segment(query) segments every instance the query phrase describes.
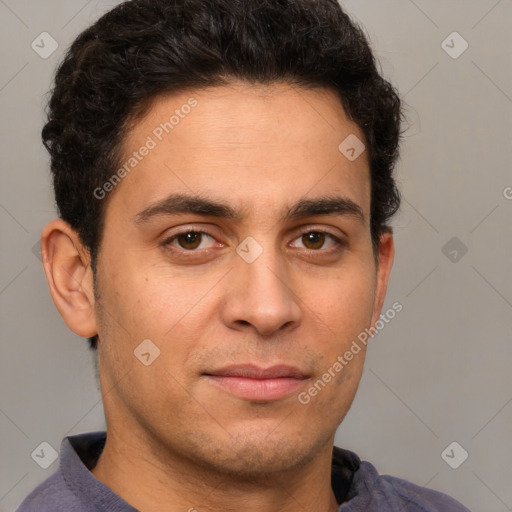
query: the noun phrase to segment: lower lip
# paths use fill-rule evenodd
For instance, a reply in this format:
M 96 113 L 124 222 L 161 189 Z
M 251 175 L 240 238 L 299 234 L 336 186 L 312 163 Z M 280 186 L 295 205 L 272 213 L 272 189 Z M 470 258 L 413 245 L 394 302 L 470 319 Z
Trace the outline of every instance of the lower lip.
M 294 392 L 303 385 L 304 379 L 288 377 L 261 379 L 257 379 L 241 377 L 217 376 L 208 375 L 207 378 L 212 382 L 236 396 L 245 400 L 258 401 L 269 401 L 278 400 L 287 396 Z

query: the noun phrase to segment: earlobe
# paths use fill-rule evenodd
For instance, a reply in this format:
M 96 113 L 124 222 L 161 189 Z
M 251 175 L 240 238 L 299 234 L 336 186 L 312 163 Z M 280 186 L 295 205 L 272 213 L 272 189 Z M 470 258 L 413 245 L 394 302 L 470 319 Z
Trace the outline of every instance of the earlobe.
M 386 295 L 390 275 L 394 259 L 394 252 L 395 254 L 393 234 L 390 232 L 384 232 L 381 236 L 378 251 L 378 256 L 377 277 L 372 322 L 372 326 L 379 319 Z
M 48 224 L 44 229 L 41 236 L 41 251 L 44 269 L 52 297 L 56 306 L 68 327 L 79 336 L 86 337 L 91 337 L 97 334 L 92 270 L 91 270 L 89 253 L 84 247 L 76 231 L 68 224 L 59 218 Z

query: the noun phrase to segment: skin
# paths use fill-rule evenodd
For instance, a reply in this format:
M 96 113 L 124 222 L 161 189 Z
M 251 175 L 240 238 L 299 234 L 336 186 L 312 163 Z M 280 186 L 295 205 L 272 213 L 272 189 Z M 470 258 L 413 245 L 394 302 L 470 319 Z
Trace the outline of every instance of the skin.
M 361 376 L 365 354 L 364 348 L 305 406 L 296 395 L 310 387 L 346 352 L 359 333 L 379 320 L 395 251 L 391 233 L 383 233 L 376 255 L 372 249 L 370 233 L 370 181 L 367 151 L 351 163 L 337 148 L 350 133 L 364 140 L 361 130 L 347 118 L 336 94 L 328 89 L 299 89 L 283 83 L 257 87 L 235 82 L 230 85 L 185 92 L 156 99 L 149 112 L 131 127 L 123 147 L 127 157 L 144 143 L 156 127 L 193 96 L 199 104 L 110 192 L 98 262 L 95 297 L 89 254 L 72 228 L 61 220 L 52 221 L 41 234 L 44 265 L 53 299 L 69 328 L 82 337 L 99 334 L 98 365 L 109 440 L 92 474 L 140 511 L 297 511 L 335 511 L 338 507 L 330 483 L 332 448 L 335 432 L 351 406 Z M 245 400 L 213 384 L 203 373 L 234 363 L 254 363 L 265 368 L 279 363 L 297 367 L 307 375 L 296 392 L 274 401 Z M 135 221 L 137 213 L 174 192 L 218 199 L 246 212 L 241 219 L 222 219 L 195 214 L 160 215 L 140 224 Z M 310 199 L 330 194 L 344 196 L 360 206 L 364 219 L 351 215 L 320 215 L 281 221 L 281 213 L 302 197 Z M 147 367 L 134 354 L 135 348 L 148 338 L 160 349 L 160 355 Z M 264 250 L 254 262 L 248 264 L 235 250 L 250 235 Z M 194 244 L 184 238 L 164 243 L 179 231 L 208 232 Z M 340 250 L 329 236 L 311 241 L 303 234 L 325 231 L 345 241 Z

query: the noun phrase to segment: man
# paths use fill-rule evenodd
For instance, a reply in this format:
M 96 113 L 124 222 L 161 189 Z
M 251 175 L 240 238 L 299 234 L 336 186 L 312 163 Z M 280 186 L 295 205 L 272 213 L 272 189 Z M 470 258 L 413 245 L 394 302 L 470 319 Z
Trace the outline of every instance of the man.
M 400 206 L 392 171 L 398 156 L 401 116 L 399 95 L 378 73 L 366 38 L 334 0 L 135 0 L 118 5 L 76 39 L 58 70 L 43 139 L 51 155 L 55 192 L 60 218 L 48 224 L 41 235 L 44 266 L 53 299 L 68 327 L 88 340 L 96 351 L 107 430 L 63 439 L 59 470 L 28 496 L 19 511 L 278 511 L 468 511 L 452 498 L 398 478 L 378 475 L 374 467 L 349 451 L 333 446 L 335 431 L 351 406 L 362 373 L 366 344 L 353 345 L 380 317 L 395 252 L 389 220 Z

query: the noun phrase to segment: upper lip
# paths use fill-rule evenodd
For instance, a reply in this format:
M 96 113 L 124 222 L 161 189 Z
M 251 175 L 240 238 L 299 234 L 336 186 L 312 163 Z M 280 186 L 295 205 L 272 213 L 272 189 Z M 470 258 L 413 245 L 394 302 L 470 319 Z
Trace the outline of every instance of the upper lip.
M 232 365 L 206 372 L 205 374 L 211 376 L 241 377 L 246 378 L 259 379 L 288 378 L 305 379 L 307 375 L 295 367 L 287 365 L 276 365 L 265 369 L 253 364 L 244 364 L 242 365 Z

